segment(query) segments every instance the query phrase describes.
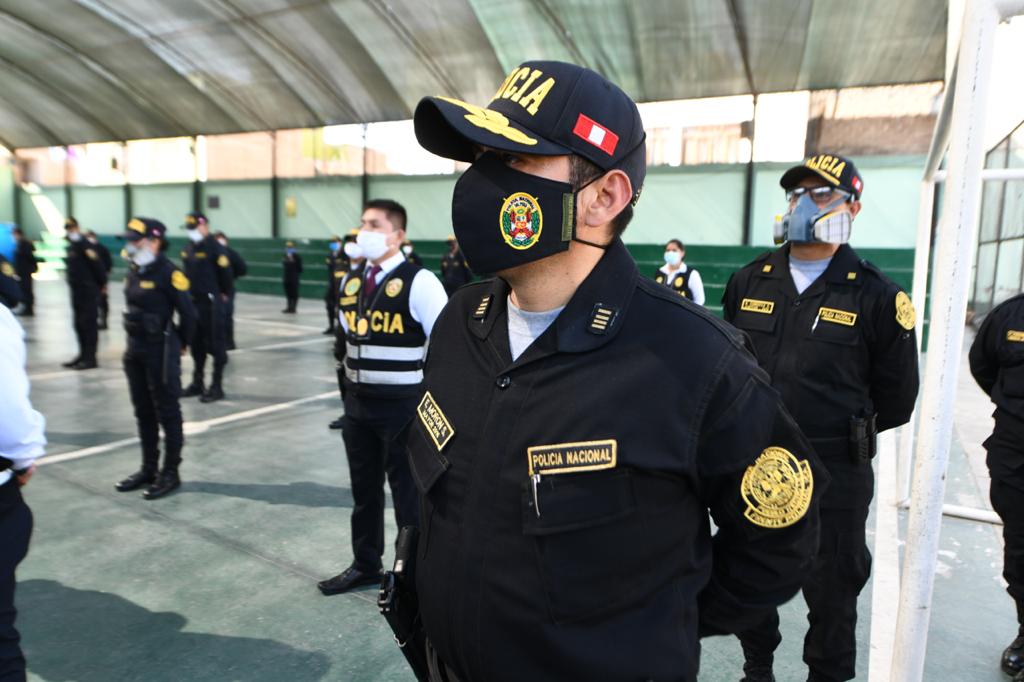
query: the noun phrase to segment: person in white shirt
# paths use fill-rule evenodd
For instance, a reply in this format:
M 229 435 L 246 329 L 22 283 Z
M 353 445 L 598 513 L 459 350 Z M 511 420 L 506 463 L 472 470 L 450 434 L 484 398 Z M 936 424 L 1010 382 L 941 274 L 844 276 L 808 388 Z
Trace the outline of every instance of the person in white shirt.
M 21 487 L 27 484 L 35 470 L 35 459 L 43 455 L 46 442 L 44 434 L 45 418 L 32 407 L 29 398 L 29 383 L 25 368 L 24 331 L 9 308 L 0 304 L 0 417 L 0 680 L 25 680 L 25 660 L 19 646 L 20 637 L 14 626 L 16 612 L 14 607 L 15 569 L 27 552 L 32 529 L 32 515 L 21 494 Z
M 406 239 L 406 210 L 397 202 L 383 199 L 370 201 L 364 209 L 357 244 L 366 260 L 365 268 L 346 277 L 339 295 L 339 321 L 345 333 L 344 375 L 344 413 L 341 428 L 349 465 L 353 504 L 351 522 L 354 561 L 344 572 L 317 584 L 323 595 L 341 594 L 357 586 L 380 582 L 384 544 L 384 480 L 386 476 L 392 493 L 398 527 L 418 524 L 418 498 L 407 459 L 405 429 L 419 401 L 428 339 L 437 318 L 448 299 L 441 282 L 429 271 L 407 260 L 400 248 Z
M 683 262 L 685 257 L 685 247 L 679 239 L 672 239 L 666 245 L 664 255 L 665 264 L 655 273 L 655 281 L 666 286 L 674 291 L 700 305 L 705 305 L 705 293 L 701 277 L 698 271 L 689 267 Z

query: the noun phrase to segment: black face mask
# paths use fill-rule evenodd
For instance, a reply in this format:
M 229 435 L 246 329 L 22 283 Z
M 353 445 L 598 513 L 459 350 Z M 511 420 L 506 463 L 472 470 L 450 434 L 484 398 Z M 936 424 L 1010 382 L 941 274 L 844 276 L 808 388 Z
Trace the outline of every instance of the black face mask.
M 508 167 L 496 154 L 490 152 L 482 154 L 459 179 L 454 189 L 452 217 L 454 230 L 459 246 L 471 268 L 478 273 L 494 273 L 542 259 L 567 250 L 571 240 L 582 241 L 575 238 L 575 211 L 577 191 L 570 184 L 526 174 Z

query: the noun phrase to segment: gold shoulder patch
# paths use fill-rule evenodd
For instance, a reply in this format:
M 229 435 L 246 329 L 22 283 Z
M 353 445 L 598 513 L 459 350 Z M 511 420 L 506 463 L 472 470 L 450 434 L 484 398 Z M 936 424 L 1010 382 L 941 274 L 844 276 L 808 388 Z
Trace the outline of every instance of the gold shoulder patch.
M 97 260 L 98 256 L 95 250 L 91 249 L 86 249 L 85 253 L 86 253 L 87 257 L 92 260 Z
M 1016 330 L 1007 330 L 1006 337 L 1007 342 L 1013 342 L 1020 343 L 1024 342 L 1024 331 Z
M 400 294 L 403 288 L 403 281 L 399 279 L 391 279 L 385 287 L 385 293 L 388 297 L 395 298 Z
M 428 390 L 424 395 L 417 408 L 417 415 L 440 453 L 454 435 L 455 431 L 447 418 L 443 413 Z
M 747 506 L 744 516 L 752 523 L 762 527 L 775 529 L 787 527 L 799 521 L 805 514 L 810 505 L 813 491 L 813 476 L 808 462 L 799 460 L 784 448 L 773 446 L 764 450 L 754 463 L 745 471 L 741 484 L 741 495 Z
M 916 313 L 912 303 L 908 295 L 905 292 L 901 291 L 897 293 L 895 300 L 896 314 L 896 320 L 899 325 L 906 330 L 910 330 L 914 329 L 916 321 Z
M 5 276 L 9 277 L 13 277 L 15 274 L 13 267 L 6 261 L 0 264 L 0 272 Z
M 774 302 L 755 299 L 744 298 L 741 303 L 740 310 L 745 311 L 772 315 L 774 308 Z
M 179 291 L 189 291 L 190 283 L 187 277 L 179 270 L 174 270 L 171 277 L 172 286 Z
M 217 258 L 217 263 L 221 268 L 225 268 L 230 267 L 230 261 L 227 256 L 222 254 Z

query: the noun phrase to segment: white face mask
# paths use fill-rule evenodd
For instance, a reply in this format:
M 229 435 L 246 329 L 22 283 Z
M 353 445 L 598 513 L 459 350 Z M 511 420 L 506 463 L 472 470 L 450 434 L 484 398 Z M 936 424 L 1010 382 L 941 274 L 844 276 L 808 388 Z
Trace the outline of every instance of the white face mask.
M 79 232 L 69 232 L 68 235 L 68 239 L 72 242 L 77 242 L 81 241 L 82 237 Z
M 409 255 L 413 252 L 413 248 L 411 245 L 407 245 L 402 247 L 402 251 L 405 255 Z
M 148 249 L 138 249 L 131 257 L 133 262 L 140 267 L 145 267 L 154 262 L 156 258 L 156 255 Z
M 219 239 L 217 240 L 220 245 L 224 247 L 227 247 L 227 241 L 222 239 Z
M 664 260 L 666 264 L 674 266 L 679 265 L 682 261 L 682 253 L 678 251 L 666 251 L 664 254 Z
M 345 255 L 354 260 L 363 258 L 363 249 L 355 242 L 346 242 L 343 248 Z
M 357 243 L 367 259 L 376 260 L 382 257 L 388 251 L 387 234 L 365 230 L 360 230 L 357 236 Z
M 133 243 L 129 242 L 124 245 L 124 252 L 126 257 L 130 258 L 135 255 L 139 251 L 139 247 Z
M 189 240 L 195 243 L 202 242 L 204 238 L 198 229 L 189 229 L 187 233 Z

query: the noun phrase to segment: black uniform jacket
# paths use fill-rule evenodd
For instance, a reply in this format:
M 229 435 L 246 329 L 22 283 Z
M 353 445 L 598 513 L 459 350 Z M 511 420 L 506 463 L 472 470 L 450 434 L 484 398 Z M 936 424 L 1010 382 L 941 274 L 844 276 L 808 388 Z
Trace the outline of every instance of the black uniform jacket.
M 107 270 L 97 249 L 84 238 L 76 242 L 69 242 L 65 260 L 66 278 L 73 291 L 81 292 L 96 292 L 107 283 Z
M 724 318 L 751 336 L 759 362 L 772 378 L 772 383 L 830 471 L 833 482 L 822 504 L 826 507 L 852 508 L 867 505 L 873 494 L 873 470 L 868 464 L 855 462 L 849 455 L 850 417 L 876 412 L 879 432 L 906 423 L 912 414 L 919 386 L 914 313 L 906 294 L 869 262 L 862 260 L 848 244 L 839 247 L 825 272 L 801 294 L 797 293 L 789 268 L 789 246 L 763 254 L 731 277 L 723 297 Z
M 427 637 L 462 680 L 694 680 L 699 666 L 698 635 L 744 630 L 797 592 L 817 548 L 817 498 L 828 477 L 737 332 L 664 287 L 640 276 L 623 243 L 615 241 L 552 325 L 514 363 L 510 357 L 507 320 L 508 284 L 497 278 L 466 287 L 454 296 L 433 326 L 422 399 L 411 423 L 409 441 L 412 474 L 422 495 L 422 533 L 418 550 L 417 586 Z M 711 536 L 708 509 L 720 531 Z
M 246 261 L 244 259 L 237 251 L 228 246 L 223 246 L 224 249 L 228 257 L 232 272 L 233 278 L 236 280 L 247 275 L 248 270 Z
M 991 398 L 996 406 L 994 415 L 996 422 L 992 442 L 998 441 L 1012 447 L 1000 449 L 1001 461 L 988 463 L 990 467 L 1001 467 L 1015 471 L 1024 466 L 1024 293 L 1002 303 L 992 310 L 983 322 L 970 349 L 969 358 L 971 372 L 978 384 Z M 1012 461 L 1007 460 L 1007 450 L 1018 452 L 1020 456 Z M 986 440 L 986 446 L 993 444 Z
M 197 312 L 190 295 L 190 283 L 187 277 L 161 253 L 154 262 L 142 269 L 133 265 L 125 277 L 125 325 L 130 337 L 129 346 L 134 342 L 150 342 L 162 339 L 162 335 L 176 310 L 178 314 L 177 332 L 181 346 L 190 345 L 196 329 Z
M 287 282 L 298 282 L 300 275 L 303 271 L 301 256 L 297 253 L 293 254 L 287 254 L 282 257 L 283 273 L 283 279 Z
M 234 289 L 234 277 L 232 264 L 225 248 L 211 234 L 198 243 L 189 242 L 181 253 L 184 271 L 190 282 L 190 290 L 194 301 L 207 300 L 211 294 L 216 298 L 221 294 L 230 295 Z
M 19 277 L 24 278 L 38 271 L 38 262 L 34 254 L 35 250 L 34 244 L 29 239 L 20 239 L 17 244 L 15 257 L 14 268 Z

